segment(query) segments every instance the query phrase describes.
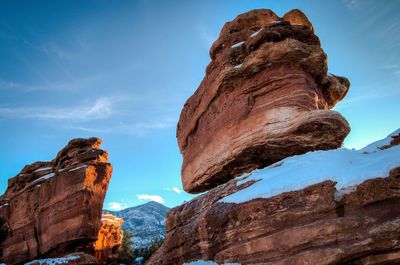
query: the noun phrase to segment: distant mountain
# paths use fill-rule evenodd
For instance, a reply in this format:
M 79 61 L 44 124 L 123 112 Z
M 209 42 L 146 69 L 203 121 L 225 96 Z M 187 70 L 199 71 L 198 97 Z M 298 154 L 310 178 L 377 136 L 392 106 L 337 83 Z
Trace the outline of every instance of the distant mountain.
M 144 248 L 150 246 L 152 242 L 160 238 L 165 238 L 165 227 L 166 215 L 169 208 L 159 203 L 151 201 L 142 205 L 137 206 L 118 211 L 107 211 L 116 216 L 124 219 L 124 224 L 122 227 L 123 230 L 127 230 L 133 233 L 132 243 L 134 248 L 137 249 Z

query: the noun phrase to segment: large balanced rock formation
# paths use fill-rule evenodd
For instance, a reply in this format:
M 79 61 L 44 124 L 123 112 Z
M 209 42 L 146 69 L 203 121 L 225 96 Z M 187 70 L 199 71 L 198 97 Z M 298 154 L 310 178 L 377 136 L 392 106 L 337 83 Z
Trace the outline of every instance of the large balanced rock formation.
M 186 103 L 182 111 L 178 125 L 177 134 L 180 150 L 183 155 L 182 176 L 183 187 L 187 192 L 196 193 L 208 190 L 246 172 L 267 166 L 286 157 L 314 150 L 325 150 L 339 147 L 350 129 L 346 121 L 339 113 L 328 110 L 346 95 L 350 82 L 345 78 L 327 74 L 327 57 L 321 48 L 319 38 L 314 34 L 312 25 L 301 11 L 293 10 L 281 18 L 269 10 L 261 9 L 245 13 L 224 25 L 219 37 L 211 47 L 210 54 L 212 60 L 207 68 L 205 77 L 197 90 Z
M 118 257 L 118 250 L 122 243 L 123 235 L 122 227 L 124 220 L 113 215 L 108 213 L 103 213 L 101 220 L 101 227 L 98 234 L 98 240 L 94 243 L 95 255 L 100 263 L 111 264 L 117 261 Z
M 147 264 L 179 264 L 200 260 L 211 260 L 218 263 L 233 262 L 241 264 L 289 264 L 293 265 L 316 264 L 320 265 L 345 264 L 400 264 L 400 145 L 400 129 L 384 141 L 378 142 L 358 151 L 345 149 L 313 152 L 285 159 L 264 169 L 256 171 L 239 179 L 234 179 L 183 205 L 169 211 L 166 227 L 167 235 L 163 245 Z
M 108 153 L 100 149 L 101 139 L 96 138 L 72 140 L 59 152 L 54 160 L 46 162 L 36 162 L 27 166 L 16 176 L 8 180 L 8 187 L 0 202 L 0 217 L 6 219 L 10 230 L 9 236 L 3 244 L 3 255 L 1 260 L 9 265 L 44 257 L 62 257 L 70 253 L 80 251 L 88 252 L 93 251 L 92 244 L 97 238 L 103 203 L 112 172 L 112 167 L 108 160 Z

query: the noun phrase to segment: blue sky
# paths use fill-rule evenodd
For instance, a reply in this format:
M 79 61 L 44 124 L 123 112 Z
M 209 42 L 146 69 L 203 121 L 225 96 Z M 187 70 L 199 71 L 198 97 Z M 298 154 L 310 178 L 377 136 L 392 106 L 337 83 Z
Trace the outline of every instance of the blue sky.
M 8 1 L 0 0 L 0 190 L 6 190 L 7 179 L 17 174 L 24 165 L 40 160 L 50 160 L 71 138 L 97 136 L 103 138 L 103 148 L 108 151 L 114 171 L 105 202 L 105 208 L 116 209 L 140 204 L 150 199 L 161 201 L 168 206 L 175 206 L 193 197 L 181 191 L 180 170 L 182 159 L 176 142 L 175 131 L 180 111 L 186 99 L 194 92 L 204 75 L 205 68 L 210 59 L 208 53 L 211 43 L 216 39 L 223 24 L 241 13 L 256 8 L 270 8 L 280 15 L 294 8 L 300 8 L 310 18 L 328 56 L 330 72 L 348 77 L 351 82 L 350 94 L 334 108 L 341 112 L 350 123 L 352 130 L 345 142 L 346 147 L 357 148 L 384 137 L 399 127 L 400 69 L 400 2 L 359 0 L 335 1 L 250 1 L 246 0 L 170 1 Z

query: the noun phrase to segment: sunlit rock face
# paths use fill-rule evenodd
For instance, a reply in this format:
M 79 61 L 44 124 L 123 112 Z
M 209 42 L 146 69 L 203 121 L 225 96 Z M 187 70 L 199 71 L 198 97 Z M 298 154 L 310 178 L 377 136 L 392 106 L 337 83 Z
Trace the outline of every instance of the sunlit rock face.
M 289 264 L 293 265 L 316 264 L 321 265 L 344 264 L 362 264 L 367 265 L 400 264 L 400 129 L 396 133 L 385 139 L 360 150 L 341 149 L 308 153 L 288 158 L 268 167 L 229 181 L 186 203 L 169 211 L 167 218 L 166 230 L 167 234 L 164 243 L 147 264 L 154 265 L 181 264 L 199 260 L 213 261 L 217 264 L 232 263 L 238 264 L 279 265 Z M 293 185 L 300 182 L 301 186 Z
M 280 18 L 270 10 L 262 9 L 251 11 L 240 15 L 232 21 L 225 24 L 218 38 L 211 47 L 210 54 L 212 60 L 206 70 L 206 75 L 197 90 L 188 100 L 182 110 L 177 130 L 178 145 L 183 156 L 182 179 L 184 189 L 191 193 L 204 192 L 245 172 L 267 166 L 286 157 L 314 150 L 325 150 L 339 147 L 350 130 L 348 123 L 339 113 L 329 110 L 346 95 L 350 84 L 346 78 L 328 74 L 326 55 L 320 46 L 320 42 L 306 16 L 299 10 L 291 11 Z
M 95 255 L 99 262 L 105 264 L 110 264 L 114 262 L 118 259 L 118 250 L 122 243 L 123 235 L 122 227 L 124 220 L 113 215 L 108 213 L 103 213 L 102 215 L 100 227 L 97 240 L 94 244 Z
M 89 253 L 93 252 L 93 242 L 97 239 L 103 203 L 112 172 L 112 167 L 108 160 L 108 153 L 100 148 L 101 139 L 95 138 L 88 139 L 72 139 L 57 155 L 52 161 L 44 162 L 38 162 L 25 166 L 19 174 L 8 181 L 8 187 L 0 202 L 0 217 L 5 218 L 9 226 L 11 233 L 3 245 L 3 253 L 2 260 L 8 265 L 15 264 L 43 257 L 49 258 L 54 257 L 62 257 L 73 252 L 82 251 Z

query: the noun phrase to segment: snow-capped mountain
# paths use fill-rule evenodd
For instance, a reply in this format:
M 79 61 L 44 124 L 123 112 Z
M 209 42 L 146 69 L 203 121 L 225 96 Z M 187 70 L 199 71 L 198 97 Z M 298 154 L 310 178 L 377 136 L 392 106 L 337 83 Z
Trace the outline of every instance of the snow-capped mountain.
M 166 215 L 169 208 L 157 202 L 152 201 L 138 206 L 128 208 L 118 211 L 108 211 L 112 214 L 116 216 L 124 219 L 124 224 L 122 227 L 123 230 L 127 230 L 132 232 L 133 236 L 132 240 L 133 246 L 136 249 L 144 248 L 150 246 L 152 242 L 158 239 L 165 237 L 165 227 Z

